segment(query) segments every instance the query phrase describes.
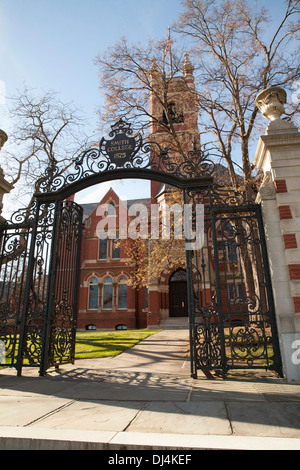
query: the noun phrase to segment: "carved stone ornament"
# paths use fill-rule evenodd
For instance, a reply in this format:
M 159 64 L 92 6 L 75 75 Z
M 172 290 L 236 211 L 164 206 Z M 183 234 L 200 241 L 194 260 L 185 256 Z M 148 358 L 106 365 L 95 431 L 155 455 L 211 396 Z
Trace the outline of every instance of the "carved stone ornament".
M 258 192 L 257 201 L 255 202 L 259 203 L 261 200 L 268 199 L 274 199 L 276 195 L 275 187 L 271 171 L 267 171 L 264 175 L 261 185 Z
M 281 115 L 285 112 L 284 104 L 286 103 L 286 98 L 287 96 L 285 90 L 279 87 L 271 87 L 264 90 L 258 94 L 255 101 L 256 105 L 262 113 L 264 117 L 272 121 L 280 119 Z
M 183 65 L 182 70 L 185 76 L 191 74 L 189 75 L 193 74 L 194 68 L 191 62 L 190 61 L 188 53 L 186 51 L 185 55 L 185 59 Z
M 0 150 L 8 139 L 8 137 L 6 133 L 2 130 L 0 128 Z

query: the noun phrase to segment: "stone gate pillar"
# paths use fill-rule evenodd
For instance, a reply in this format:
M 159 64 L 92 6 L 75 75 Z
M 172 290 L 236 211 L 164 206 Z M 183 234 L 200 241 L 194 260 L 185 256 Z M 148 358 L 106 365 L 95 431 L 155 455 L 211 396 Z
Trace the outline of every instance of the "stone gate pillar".
M 3 170 L 0 165 L 0 224 L 5 222 L 5 220 L 2 216 L 1 214 L 3 206 L 3 198 L 4 194 L 8 193 L 13 189 L 13 185 L 12 185 L 7 181 L 5 179 Z M 0 128 L 0 151 L 3 146 L 7 140 L 8 138 L 7 134 L 2 130 Z
M 263 172 L 263 179 L 258 196 L 258 202 L 261 202 L 270 266 L 279 338 L 285 378 L 289 381 L 300 381 L 300 133 L 294 125 L 281 119 L 286 101 L 286 94 L 284 90 L 278 87 L 272 87 L 261 92 L 256 99 L 256 104 L 264 116 L 270 120 L 269 124 L 264 135 L 260 136 L 255 156 L 254 165 Z

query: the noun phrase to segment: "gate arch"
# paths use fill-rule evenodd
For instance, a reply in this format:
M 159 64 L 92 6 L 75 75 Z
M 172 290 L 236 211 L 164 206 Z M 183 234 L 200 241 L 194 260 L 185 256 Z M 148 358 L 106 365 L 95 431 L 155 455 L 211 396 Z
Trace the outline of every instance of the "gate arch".
M 225 373 L 232 368 L 270 368 L 280 373 L 281 365 L 267 258 L 264 249 L 264 237 L 259 206 L 245 200 L 244 195 L 215 183 L 216 167 L 207 154 L 198 148 L 188 152 L 184 161 L 175 155 L 171 158 L 169 149 L 162 149 L 156 142 L 144 141 L 140 133 L 134 134 L 130 124 L 121 120 L 111 128 L 109 139 L 102 138 L 98 146 L 85 151 L 74 160 L 70 173 L 65 174 L 53 163 L 37 181 L 34 196 L 30 207 L 15 212 L 9 221 L 0 226 L 1 247 L 0 308 L 0 339 L 5 343 L 8 361 L 20 375 L 24 365 L 38 366 L 40 375 L 44 375 L 48 368 L 66 362 L 74 362 L 82 220 L 82 208 L 67 198 L 83 189 L 102 182 L 120 179 L 140 179 L 155 180 L 183 190 L 184 203 L 192 205 L 193 223 L 196 216 L 195 208 L 200 204 L 204 207 L 204 225 L 202 246 L 186 250 L 186 263 L 188 291 L 188 309 L 190 329 L 191 375 L 196 378 L 198 368 L 205 370 L 220 369 Z M 216 222 L 222 227 L 226 223 L 233 223 L 234 234 L 224 241 L 233 248 L 239 246 L 240 266 L 239 275 L 243 277 L 246 294 L 244 299 L 235 298 L 235 309 L 243 308 L 243 322 L 237 326 L 232 311 L 224 308 L 224 297 L 227 287 L 221 268 L 221 261 L 217 255 L 219 237 L 216 232 Z M 260 260 L 255 271 L 248 272 L 245 264 L 250 259 L 244 256 L 251 246 L 252 260 Z M 249 220 L 250 233 L 243 234 L 240 227 Z M 272 343 L 272 354 L 268 349 L 268 341 Z M 260 309 L 254 310 L 254 298 Z

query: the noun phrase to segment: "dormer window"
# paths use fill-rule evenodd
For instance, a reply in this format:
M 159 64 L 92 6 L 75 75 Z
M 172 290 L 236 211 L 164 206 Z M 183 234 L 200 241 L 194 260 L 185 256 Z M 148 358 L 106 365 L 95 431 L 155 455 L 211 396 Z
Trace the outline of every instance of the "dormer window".
M 114 202 L 109 202 L 108 206 L 107 207 L 107 216 L 115 216 L 115 207 Z

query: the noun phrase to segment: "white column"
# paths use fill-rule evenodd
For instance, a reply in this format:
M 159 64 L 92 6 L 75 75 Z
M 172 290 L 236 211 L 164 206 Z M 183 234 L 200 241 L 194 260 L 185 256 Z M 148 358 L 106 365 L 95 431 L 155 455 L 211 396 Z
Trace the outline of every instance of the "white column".
M 272 87 L 258 94 L 256 103 L 263 114 L 270 122 L 264 135 L 260 137 L 255 156 L 254 163 L 257 168 L 263 171 L 263 179 L 258 196 L 258 202 L 261 202 L 272 281 L 278 330 L 285 377 L 289 381 L 300 381 L 300 238 L 300 133 L 294 125 L 280 118 L 284 111 L 284 106 L 286 99 L 285 91 L 277 87 Z

